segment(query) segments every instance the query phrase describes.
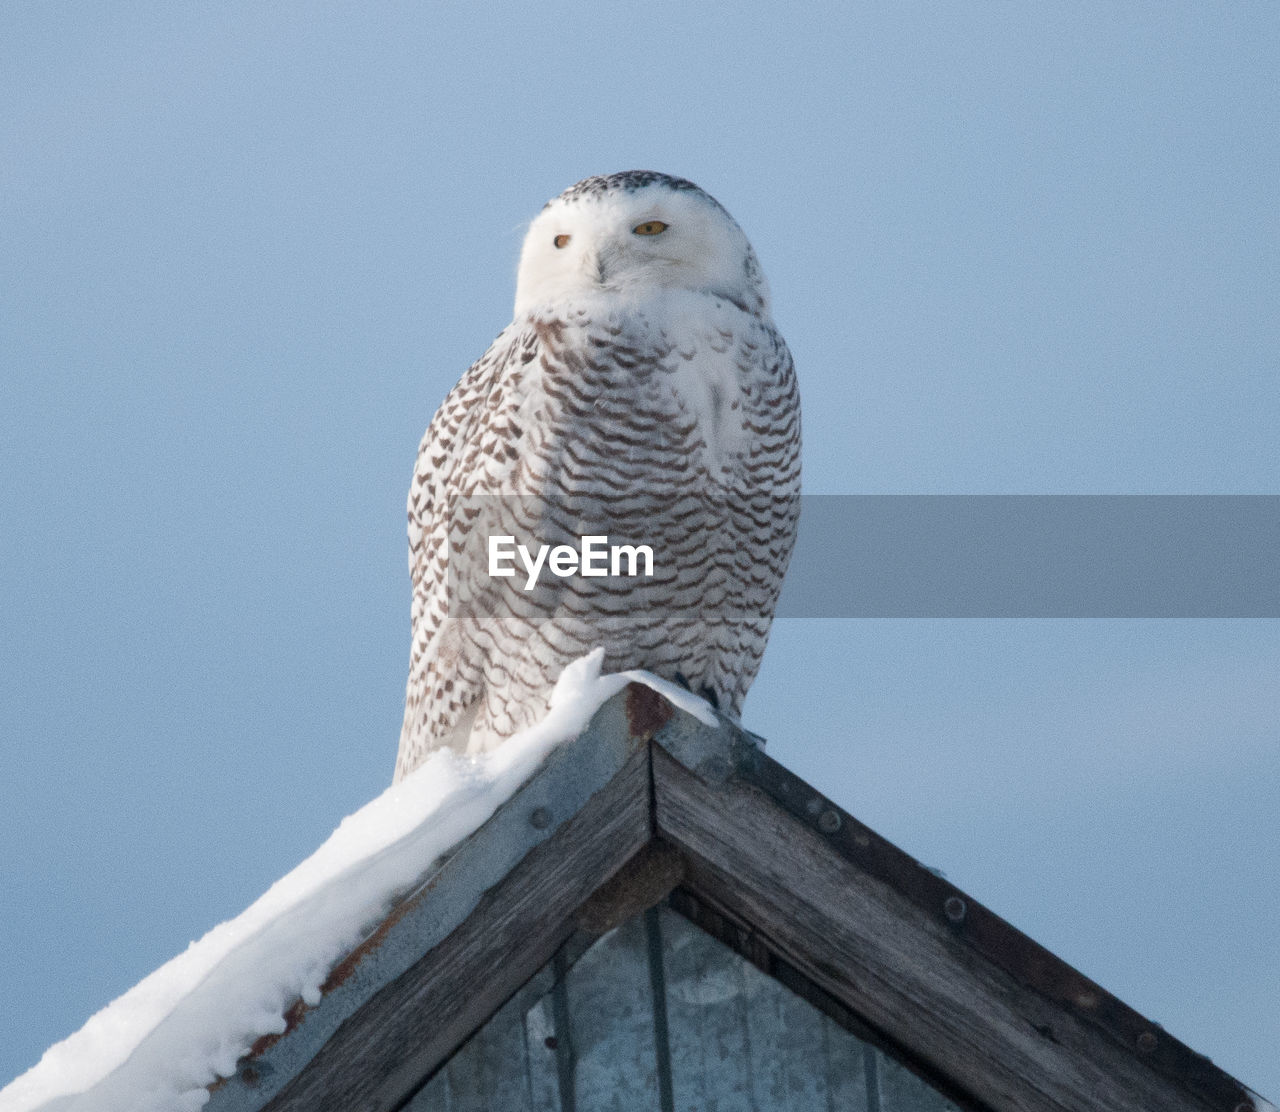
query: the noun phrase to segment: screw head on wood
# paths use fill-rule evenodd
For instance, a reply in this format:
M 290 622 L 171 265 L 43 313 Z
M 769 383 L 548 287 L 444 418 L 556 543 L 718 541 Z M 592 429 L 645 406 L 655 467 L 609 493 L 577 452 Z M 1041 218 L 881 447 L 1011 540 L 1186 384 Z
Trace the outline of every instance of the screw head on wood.
M 967 912 L 967 908 L 964 900 L 956 896 L 950 896 L 944 903 L 944 912 L 947 918 L 954 923 L 958 923 L 964 920 Z
M 821 831 L 828 834 L 834 833 L 840 829 L 841 825 L 841 819 L 838 813 L 830 808 L 821 812 L 818 818 L 818 826 Z
M 551 813 L 547 808 L 539 806 L 530 813 L 529 820 L 530 824 L 536 829 L 541 830 L 546 828 L 550 825 L 551 819 Z
M 1144 1053 L 1149 1053 L 1155 1049 L 1157 1044 L 1157 1039 L 1154 1033 L 1148 1031 L 1144 1031 L 1137 1037 L 1137 1046 L 1140 1051 Z

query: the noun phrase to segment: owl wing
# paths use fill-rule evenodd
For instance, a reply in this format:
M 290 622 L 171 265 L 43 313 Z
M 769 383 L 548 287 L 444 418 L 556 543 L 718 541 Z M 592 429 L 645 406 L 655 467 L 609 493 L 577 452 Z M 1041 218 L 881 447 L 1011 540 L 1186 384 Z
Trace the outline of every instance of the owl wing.
M 460 499 L 508 491 L 520 460 L 518 445 L 521 435 L 517 413 L 527 377 L 521 372 L 539 356 L 539 339 L 534 329 L 512 326 L 499 335 L 483 356 L 469 368 L 442 403 L 421 440 L 408 498 L 409 567 L 412 585 L 412 647 L 404 718 L 396 769 L 397 781 L 423 761 L 426 752 L 437 747 L 463 743 L 484 691 L 482 661 L 467 651 L 456 599 L 450 599 L 450 533 Z

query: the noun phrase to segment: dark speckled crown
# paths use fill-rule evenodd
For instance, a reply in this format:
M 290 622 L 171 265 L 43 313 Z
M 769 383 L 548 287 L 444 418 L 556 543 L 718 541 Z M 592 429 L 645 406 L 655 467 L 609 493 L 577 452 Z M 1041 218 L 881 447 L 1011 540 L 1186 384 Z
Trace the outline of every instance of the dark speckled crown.
M 632 193 L 651 185 L 660 185 L 675 191 L 690 192 L 699 195 L 723 210 L 717 201 L 695 184 L 685 179 L 658 172 L 645 170 L 630 170 L 607 175 L 594 176 L 582 180 L 567 189 L 547 205 L 557 202 L 573 202 L 585 199 L 595 199 L 612 192 Z

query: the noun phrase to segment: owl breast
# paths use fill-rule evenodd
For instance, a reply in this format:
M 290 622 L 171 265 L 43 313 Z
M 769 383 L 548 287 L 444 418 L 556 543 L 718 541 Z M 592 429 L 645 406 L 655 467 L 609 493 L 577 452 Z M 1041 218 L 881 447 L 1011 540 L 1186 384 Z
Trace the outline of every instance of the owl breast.
M 663 296 L 602 315 L 591 303 L 530 321 L 542 348 L 520 407 L 534 436 L 528 444 L 534 462 L 563 468 L 569 481 L 603 496 L 626 486 L 667 492 L 692 488 L 742 492 L 764 486 L 774 490 L 789 486 L 792 465 L 798 474 L 799 424 L 794 376 L 789 353 L 775 329 L 730 303 L 685 291 L 667 291 Z
M 466 746 L 481 749 L 540 718 L 550 689 L 564 664 L 602 645 L 607 669 L 643 668 L 687 683 L 735 717 L 757 669 L 794 537 L 799 495 L 799 415 L 791 358 L 774 329 L 726 302 L 701 303 L 692 295 L 666 297 L 606 314 L 589 304 L 529 320 L 537 357 L 511 361 L 511 381 L 494 385 L 489 421 L 504 432 L 503 444 L 491 443 L 483 454 L 510 460 L 510 467 L 466 466 L 458 477 L 462 494 L 482 500 L 483 533 L 512 536 L 529 547 L 579 544 L 585 536 L 608 537 L 610 544 L 652 551 L 652 575 L 543 577 L 532 591 L 518 581 L 474 584 L 472 599 L 494 589 L 489 604 L 464 621 L 465 654 L 484 661 L 484 702 L 471 726 Z M 472 554 L 484 538 L 469 530 Z

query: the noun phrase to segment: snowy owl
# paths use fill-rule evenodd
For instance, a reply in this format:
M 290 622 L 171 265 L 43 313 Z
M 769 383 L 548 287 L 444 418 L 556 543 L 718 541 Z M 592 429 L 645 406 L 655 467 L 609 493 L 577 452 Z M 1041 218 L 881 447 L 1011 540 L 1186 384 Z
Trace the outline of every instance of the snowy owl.
M 690 181 L 646 170 L 586 178 L 547 203 L 529 227 L 519 263 L 513 321 L 447 395 L 421 442 L 408 500 L 409 559 L 413 590 L 411 663 L 395 779 L 405 777 L 437 747 L 480 753 L 545 715 L 548 696 L 563 666 L 600 645 L 606 671 L 641 668 L 683 684 L 735 719 L 760 663 L 795 536 L 799 509 L 801 411 L 791 355 L 772 321 L 768 285 L 744 232 L 720 204 Z

